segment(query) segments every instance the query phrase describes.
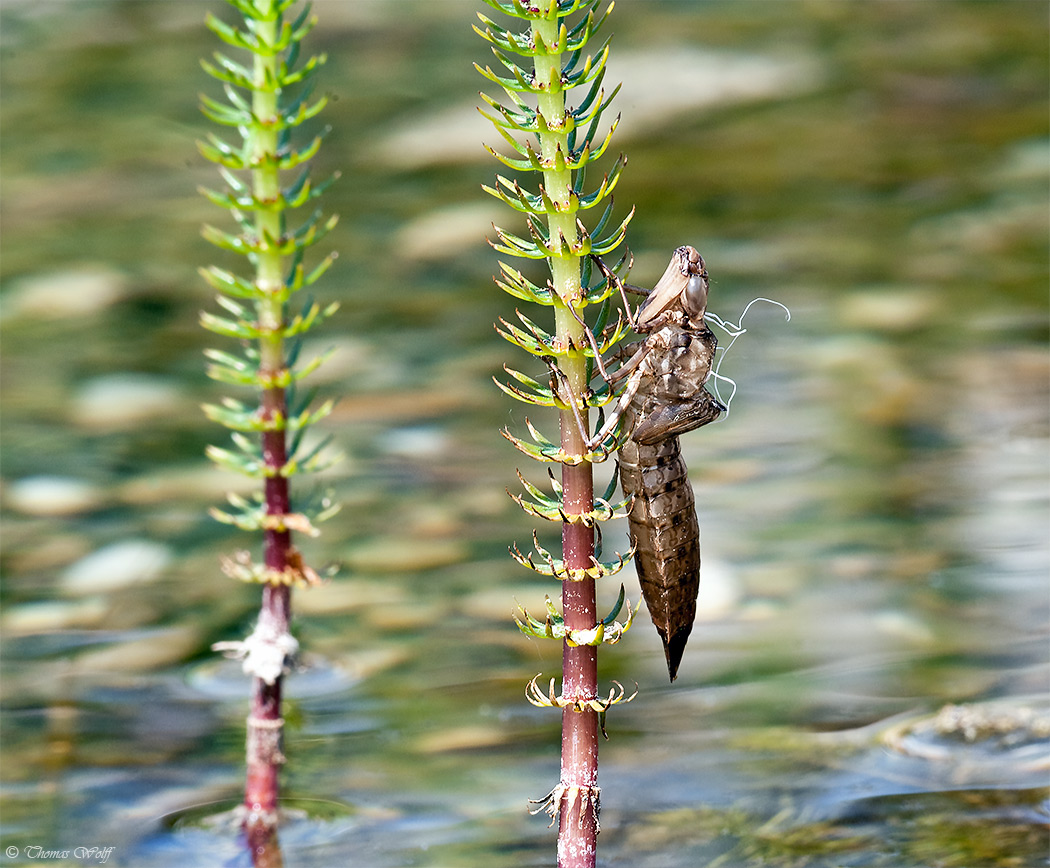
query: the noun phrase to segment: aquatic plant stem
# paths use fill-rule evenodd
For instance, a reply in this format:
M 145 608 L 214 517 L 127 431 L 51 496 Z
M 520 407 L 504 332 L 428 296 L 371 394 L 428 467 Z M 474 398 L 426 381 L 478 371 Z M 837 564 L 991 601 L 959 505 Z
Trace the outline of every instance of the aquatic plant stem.
M 299 645 L 290 632 L 291 589 L 319 584 L 320 576 L 304 563 L 293 541 L 293 532 L 317 535 L 316 525 L 339 510 L 327 495 L 301 498 L 294 513 L 289 478 L 296 473 L 318 471 L 339 459 L 324 455 L 324 441 L 303 451 L 303 433 L 332 410 L 331 400 L 316 406 L 294 393 L 295 384 L 323 363 L 328 353 L 299 364 L 302 335 L 331 315 L 339 306 L 307 302 L 298 314 L 288 310 L 291 296 L 318 280 L 336 256 L 330 253 L 311 273 L 303 270 L 303 254 L 335 225 L 335 216 L 323 221 L 319 210 L 293 231 L 286 224 L 287 213 L 318 197 L 328 185 L 312 183 L 305 165 L 317 151 L 321 136 L 300 149 L 292 145 L 291 132 L 325 107 L 325 97 L 310 103 L 311 77 L 325 60 L 324 55 L 301 59 L 300 43 L 316 23 L 307 6 L 291 23 L 283 17 L 296 0 L 227 0 L 243 15 L 243 27 L 230 26 L 209 13 L 206 26 L 227 45 L 250 53 L 249 66 L 216 51 L 215 63 L 201 62 L 206 72 L 223 83 L 229 105 L 201 95 L 202 112 L 217 124 L 238 131 L 243 142 L 234 145 L 213 134 L 198 146 L 205 157 L 220 166 L 228 191 L 201 190 L 215 204 L 228 210 L 240 229 L 236 235 L 205 225 L 203 236 L 218 247 L 246 256 L 254 271 L 247 279 L 213 265 L 200 273 L 220 294 L 218 300 L 227 315 L 200 314 L 203 327 L 240 342 L 241 355 L 210 348 L 208 375 L 223 383 L 256 389 L 257 405 L 227 398 L 219 405 L 205 405 L 208 416 L 231 430 L 235 450 L 208 447 L 208 454 L 217 464 L 259 481 L 254 496 L 228 495 L 231 510 L 211 509 L 216 520 L 263 535 L 263 564 L 254 563 L 247 551 L 223 560 L 223 570 L 233 578 L 262 584 L 261 608 L 252 634 L 242 642 L 217 642 L 213 647 L 244 661 L 244 671 L 252 677 L 251 702 L 247 723 L 244 825 L 255 865 L 274 865 L 281 768 L 283 764 L 282 680 L 293 664 Z M 298 178 L 282 187 L 282 172 L 299 168 Z
M 598 713 L 584 706 L 597 697 L 597 646 L 573 644 L 567 637 L 563 641 L 562 698 L 575 704 L 562 709 L 561 783 L 556 793 L 559 822 L 558 868 L 593 868 L 596 858 L 598 826 Z M 544 188 L 556 211 L 547 215 L 549 238 L 556 253 L 550 258 L 552 284 L 561 303 L 555 305 L 556 341 L 560 347 L 585 346 L 584 327 L 568 308 L 578 306 L 582 299 L 580 257 L 571 251 L 579 245 L 571 171 L 562 164 L 569 151 L 565 91 L 560 87 L 562 59 L 560 52 L 535 56 L 534 62 L 536 81 L 552 85 L 537 95 L 537 108 L 547 127 L 539 135 L 542 158 L 552 168 L 543 170 Z M 566 630 L 594 630 L 597 620 L 595 579 L 588 577 L 578 581 L 562 581 L 562 612 Z M 593 509 L 593 469 L 590 461 L 562 465 L 563 506 L 567 515 L 589 514 Z M 594 529 L 579 520 L 562 522 L 562 551 L 565 568 L 586 570 L 594 561 Z M 569 455 L 584 455 L 588 450 L 574 412 L 569 408 L 560 411 L 560 435 L 562 450 Z M 584 394 L 588 387 L 587 363 L 581 354 L 560 356 L 559 365 L 572 395 Z M 550 47 L 558 43 L 561 20 L 553 3 L 548 18 L 533 21 L 534 36 Z M 581 411 L 585 429 L 589 427 L 587 407 Z
M 575 704 L 562 709 L 562 742 L 559 815 L 558 868 L 594 868 L 597 836 L 598 712 L 584 706 L 597 697 L 597 646 L 575 644 L 563 639 L 562 698 Z M 562 611 L 566 630 L 594 630 L 597 619 L 595 578 L 586 577 L 578 581 L 562 581 Z M 563 503 L 566 515 L 583 515 L 593 510 L 593 466 L 587 461 L 561 467 Z M 565 568 L 584 571 L 592 566 L 594 557 L 594 527 L 579 520 L 562 523 L 562 552 Z M 552 281 L 560 297 L 571 304 L 580 291 L 579 259 L 554 257 L 552 264 Z M 587 452 L 575 415 L 567 409 L 560 412 L 561 447 L 565 453 L 578 456 Z M 583 345 L 582 329 L 565 307 L 556 305 L 557 339 L 562 346 Z M 587 386 L 586 360 L 582 356 L 560 358 L 560 368 L 574 395 L 582 394 Z M 550 228 L 552 238 L 564 231 L 552 216 Z M 573 223 L 571 239 L 576 241 L 576 231 Z M 587 425 L 586 407 L 581 414 Z
M 576 709 L 597 698 L 597 647 L 590 645 L 574 645 L 566 639 L 563 643 L 562 697 L 578 705 L 562 708 L 562 734 L 558 852 L 558 868 L 591 868 L 595 864 L 598 827 L 598 713 L 590 708 Z M 562 581 L 562 609 L 567 630 L 592 630 L 597 620 L 595 579 L 586 578 L 580 581 Z M 562 481 L 566 514 L 581 514 L 593 509 L 593 476 L 591 463 L 584 462 L 578 465 L 562 465 Z M 585 569 L 592 564 L 594 552 L 594 529 L 581 522 L 565 522 L 562 526 L 563 558 L 567 569 Z M 562 446 L 567 452 L 583 452 L 578 427 L 570 411 L 563 411 L 561 420 Z
M 528 235 L 522 238 L 496 226 L 498 253 L 549 263 L 550 281 L 540 287 L 503 261 L 497 285 L 513 296 L 553 309 L 553 333 L 517 311 L 521 327 L 501 319 L 496 329 L 506 339 L 546 363 L 550 385 L 507 367 L 513 383 L 498 385 L 518 401 L 559 410 L 560 439 L 553 443 L 528 422 L 531 441 L 502 432 L 521 452 L 538 461 L 561 465 L 560 482 L 551 471 L 553 497 L 522 479 L 529 496 L 513 498 L 528 514 L 561 524 L 562 550 L 560 559 L 535 541 L 535 553 L 524 554 L 512 545 L 511 556 L 523 566 L 561 581 L 561 610 L 547 597 L 545 618 L 539 620 L 522 607 L 518 626 L 527 636 L 563 642 L 561 691 L 556 695 L 554 678 L 544 691 L 533 677 L 525 692 L 532 705 L 559 709 L 562 716 L 561 777 L 547 796 L 532 803 L 559 823 L 558 868 L 594 868 L 599 827 L 598 740 L 601 719 L 609 707 L 628 699 L 620 685 L 604 699 L 597 692 L 597 646 L 618 642 L 634 617 L 629 604 L 625 622 L 616 621 L 626 598 L 622 591 L 610 615 L 599 621 L 596 609 L 596 579 L 615 574 L 627 560 L 621 555 L 607 563 L 599 562 L 597 523 L 626 515 L 627 502 L 611 503 L 613 486 L 596 499 L 591 463 L 605 460 L 615 446 L 615 435 L 591 440 L 589 408 L 605 406 L 613 396 L 610 388 L 590 389 L 596 356 L 615 344 L 627 331 L 621 320 L 605 329 L 612 286 L 608 280 L 592 284 L 590 255 L 605 256 L 622 243 L 630 215 L 611 233 L 606 226 L 613 207 L 610 199 L 591 231 L 579 216 L 608 199 L 626 161 L 622 154 L 594 191 L 584 189 L 585 167 L 599 159 L 610 141 L 615 121 L 603 141 L 594 137 L 608 103 L 602 85 L 609 44 L 590 55 L 584 48 L 612 9 L 598 13 L 599 0 L 543 0 L 539 2 L 485 0 L 493 9 L 527 23 L 528 29 L 514 33 L 479 13 L 484 28 L 475 27 L 510 77 L 476 65 L 478 72 L 504 89 L 510 102 L 502 104 L 483 95 L 492 112 L 483 109 L 514 155 L 488 151 L 513 170 L 543 174 L 534 191 L 501 174 L 486 191 L 526 217 Z M 586 324 L 586 307 L 602 305 L 595 319 L 601 345 Z M 578 88 L 575 108 L 568 105 L 567 93 Z
M 250 712 L 247 723 L 245 808 L 247 825 L 276 825 L 279 794 L 279 774 L 284 758 L 281 748 L 283 729 L 281 706 L 283 676 L 279 674 L 271 683 L 259 676 L 253 677 Z M 252 112 L 263 123 L 253 126 L 248 148 L 253 161 L 252 178 L 253 196 L 261 202 L 274 202 L 280 195 L 280 173 L 273 156 L 277 151 L 277 123 L 267 124 L 267 119 L 277 120 L 278 93 L 266 83 L 278 80 L 278 58 L 275 54 L 256 53 L 253 58 Z M 278 297 L 284 285 L 281 252 L 266 248 L 256 255 L 256 285 L 265 292 L 255 303 L 259 327 L 266 333 L 259 339 L 260 373 L 277 374 L 285 365 L 281 329 L 283 325 L 283 304 Z M 288 479 L 279 472 L 286 462 L 285 426 L 281 423 L 261 433 L 265 469 L 264 496 L 266 515 L 286 516 L 291 512 Z M 289 633 L 292 589 L 287 585 L 265 584 L 262 590 L 262 604 L 256 629 L 261 635 L 281 637 Z M 269 528 L 264 531 L 264 560 L 267 568 L 281 574 L 288 568 L 292 534 L 287 529 Z M 269 423 L 288 417 L 283 386 L 263 389 L 260 416 Z M 278 239 L 282 234 L 280 211 L 261 209 L 255 212 L 256 238 Z M 256 9 L 265 17 L 256 24 L 259 42 L 273 45 L 277 40 L 277 18 L 268 19 L 274 0 L 255 0 Z

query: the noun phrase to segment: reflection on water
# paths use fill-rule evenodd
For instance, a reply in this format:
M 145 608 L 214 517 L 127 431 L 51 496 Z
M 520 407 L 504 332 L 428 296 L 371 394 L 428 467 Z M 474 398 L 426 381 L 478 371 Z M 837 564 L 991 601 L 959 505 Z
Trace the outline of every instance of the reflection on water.
M 1048 517 L 1046 25 L 1040 4 L 644 3 L 616 9 L 613 77 L 630 77 L 617 105 L 630 164 L 617 191 L 618 210 L 633 204 L 634 281 L 651 284 L 676 244 L 696 244 L 712 271 L 712 309 L 730 321 L 757 295 L 789 305 L 793 321 L 757 306 L 722 369 L 741 386 L 728 419 L 684 440 L 704 530 L 703 611 L 674 688 L 666 687 L 660 645 L 645 616 L 602 660 L 602 677 L 639 685 L 639 697 L 610 715 L 602 762 L 602 857 L 609 865 L 1006 866 L 1045 858 Z M 216 48 L 200 23 L 211 2 L 6 3 L 3 12 L 3 496 L 3 833 L 11 847 L 116 847 L 110 865 L 243 864 L 238 842 L 212 823 L 240 793 L 246 685 L 208 646 L 243 635 L 256 607 L 256 588 L 230 586 L 216 558 L 245 542 L 204 515 L 231 484 L 202 460 L 203 445 L 222 438 L 196 408 L 218 394 L 204 378 L 196 311 L 212 302 L 194 270 L 216 256 L 196 235 L 202 221 L 220 219 L 194 189 L 213 177 L 192 146 L 208 125 L 197 113 L 198 59 Z M 320 170 L 343 170 L 326 203 L 343 218 L 332 238 L 342 255 L 318 291 L 344 304 L 319 344 L 340 349 L 319 383 L 342 400 L 330 426 L 350 459 L 330 478 L 346 507 L 310 551 L 315 563 L 343 563 L 341 578 L 296 600 L 298 638 L 318 664 L 290 686 L 286 795 L 305 815 L 282 834 L 286 865 L 550 865 L 554 835 L 524 809 L 556 781 L 558 721 L 523 701 L 526 680 L 558 671 L 559 651 L 521 637 L 509 617 L 517 602 L 536 608 L 554 588 L 519 570 L 504 553 L 532 529 L 505 495 L 518 459 L 496 430 L 523 420 L 490 383 L 512 352 L 491 330 L 514 306 L 491 286 L 490 222 L 513 223 L 478 190 L 498 168 L 479 146 L 493 136 L 473 110 L 485 48 L 468 30 L 477 3 L 321 3 L 313 46 L 331 57 L 321 85 L 334 96 Z

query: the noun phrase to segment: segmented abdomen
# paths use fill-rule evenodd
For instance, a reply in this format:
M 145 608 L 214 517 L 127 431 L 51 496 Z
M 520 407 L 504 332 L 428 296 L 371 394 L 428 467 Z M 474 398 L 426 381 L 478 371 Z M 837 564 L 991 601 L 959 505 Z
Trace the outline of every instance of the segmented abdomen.
M 629 517 L 631 541 L 636 547 L 635 562 L 643 596 L 654 623 L 663 641 L 670 678 L 674 681 L 695 616 L 700 564 L 699 531 L 693 495 L 677 437 L 673 436 L 651 445 L 644 445 L 628 438 L 619 451 L 621 487 L 635 498 Z

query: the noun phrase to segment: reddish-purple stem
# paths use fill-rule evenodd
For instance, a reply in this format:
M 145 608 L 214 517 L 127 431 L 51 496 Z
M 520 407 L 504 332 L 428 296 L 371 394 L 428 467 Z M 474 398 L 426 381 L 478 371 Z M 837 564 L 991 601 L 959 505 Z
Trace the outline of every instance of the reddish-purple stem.
M 252 682 L 251 704 L 247 730 L 245 805 L 247 809 L 246 825 L 249 841 L 261 834 L 260 827 L 276 827 L 279 792 L 279 772 L 284 759 L 281 747 L 283 723 L 281 711 L 282 678 L 278 677 L 271 685 L 258 676 Z M 259 623 L 268 635 L 281 636 L 288 632 L 290 620 L 291 589 L 288 584 L 267 583 L 263 587 Z M 264 552 L 265 566 L 274 574 L 282 574 L 291 565 L 293 551 L 290 531 L 269 529 L 265 531 Z M 290 511 L 290 496 L 287 476 L 273 474 L 265 479 L 266 512 L 270 515 L 287 515 Z M 265 464 L 272 472 L 286 464 L 285 431 L 279 429 L 263 432 L 262 443 Z M 262 410 L 264 417 L 272 419 L 277 412 L 284 418 L 285 397 L 283 389 L 269 389 L 264 392 Z
M 597 803 L 598 743 L 598 713 L 590 709 L 582 711 L 564 708 L 562 723 L 562 754 L 559 814 L 558 868 L 594 868 L 598 828 Z M 597 697 L 597 647 L 588 645 L 572 647 L 566 641 L 563 645 L 562 695 L 565 699 L 587 702 Z M 590 578 L 580 581 L 562 581 L 563 614 L 567 630 L 593 630 L 596 620 L 595 581 Z M 565 511 L 570 514 L 586 513 L 593 509 L 593 483 L 592 466 L 585 462 L 574 466 L 562 466 L 562 480 Z M 594 528 L 577 522 L 563 524 L 562 542 L 564 563 L 569 570 L 591 568 L 594 549 Z M 563 425 L 563 443 L 568 449 L 581 447 L 574 420 Z
M 248 824 L 245 829 L 246 842 L 251 856 L 253 868 L 283 868 L 283 857 L 279 842 L 277 828 L 274 824 L 260 823 Z

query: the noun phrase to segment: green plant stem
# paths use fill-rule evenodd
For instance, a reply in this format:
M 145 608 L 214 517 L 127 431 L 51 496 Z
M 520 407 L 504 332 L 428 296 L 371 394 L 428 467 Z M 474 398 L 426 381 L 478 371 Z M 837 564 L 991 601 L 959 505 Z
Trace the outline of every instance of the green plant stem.
M 597 811 L 591 807 L 591 797 L 597 798 L 598 746 L 598 714 L 590 709 L 578 711 L 570 707 L 562 709 L 562 745 L 559 817 L 558 868 L 593 868 L 596 859 Z M 562 303 L 555 305 L 556 336 L 560 346 L 585 346 L 584 328 L 569 309 L 581 302 L 580 259 L 565 246 L 579 242 L 571 188 L 572 176 L 569 169 L 544 170 L 544 189 L 559 211 L 547 217 L 551 245 L 562 253 L 551 258 L 552 283 Z M 573 645 L 563 641 L 562 697 L 584 703 L 597 697 L 597 647 Z M 558 154 L 568 155 L 565 95 L 559 84 L 538 95 L 537 106 L 548 128 L 540 134 L 541 157 L 553 165 Z M 595 580 L 591 578 L 562 582 L 562 606 L 566 629 L 594 629 L 596 622 Z M 564 509 L 568 515 L 588 513 L 593 509 L 593 474 L 590 462 L 562 466 Z M 581 522 L 562 523 L 563 560 L 568 569 L 590 568 L 594 553 L 594 528 Z M 588 386 L 586 358 L 579 354 L 560 357 L 559 363 L 572 395 L 584 394 Z M 567 409 L 560 412 L 561 446 L 568 454 L 583 454 L 588 451 L 574 413 Z M 561 82 L 561 53 L 536 56 L 533 68 L 538 82 Z M 533 22 L 534 35 L 550 46 L 556 42 L 561 21 L 555 13 L 552 18 Z M 590 426 L 586 407 L 581 410 L 585 428 Z
M 279 794 L 279 772 L 284 759 L 280 746 L 283 727 L 281 712 L 282 676 L 269 683 L 259 677 L 253 678 L 251 708 L 248 724 L 245 802 L 249 826 L 256 820 L 264 825 L 276 823 Z M 253 194 L 261 201 L 274 201 L 280 196 L 280 173 L 272 158 L 277 151 L 277 131 L 278 93 L 265 85 L 277 77 L 277 56 L 256 54 L 254 60 L 253 114 L 263 121 L 273 119 L 273 124 L 254 127 L 250 148 L 256 167 L 252 171 Z M 258 325 L 265 333 L 259 340 L 260 372 L 277 374 L 284 366 L 284 349 L 280 330 L 283 324 L 283 305 L 278 295 L 283 288 L 282 257 L 278 251 L 264 250 L 257 255 L 256 285 L 268 294 L 256 302 Z M 288 479 L 278 471 L 287 463 L 284 423 L 262 433 L 263 458 L 268 471 L 263 485 L 267 515 L 285 515 L 291 512 Z M 282 636 L 288 633 L 291 607 L 291 586 L 266 584 L 263 589 L 259 623 L 267 635 Z M 279 574 L 288 567 L 293 544 L 289 530 L 266 529 L 264 541 L 265 565 Z M 277 387 L 263 389 L 260 415 L 267 421 L 287 418 L 285 389 Z M 263 209 L 256 212 L 256 237 L 277 239 L 282 235 L 281 214 L 274 210 Z M 277 19 L 258 23 L 260 41 L 272 45 L 277 39 Z M 257 9 L 269 15 L 273 0 L 256 0 Z
M 255 865 L 280 865 L 276 836 L 283 750 L 282 687 L 299 643 L 290 635 L 291 588 L 320 584 L 320 575 L 304 563 L 293 541 L 293 532 L 317 535 L 316 525 L 339 510 L 329 497 L 302 497 L 294 513 L 289 478 L 296 473 L 319 471 L 339 458 L 323 454 L 324 444 L 302 452 L 302 433 L 331 412 L 331 400 L 318 405 L 292 400 L 291 386 L 322 364 L 327 353 L 297 366 L 286 346 L 332 314 L 338 306 L 307 303 L 299 314 L 289 312 L 289 298 L 321 277 L 336 256 L 333 252 L 309 273 L 303 267 L 303 255 L 337 223 L 333 215 L 323 222 L 317 211 L 294 231 L 286 226 L 288 213 L 320 195 L 326 185 L 312 184 L 304 168 L 290 186 L 282 187 L 282 174 L 308 162 L 319 148 L 320 135 L 299 149 L 292 144 L 292 131 L 321 111 L 327 99 L 309 102 L 311 76 L 326 61 L 323 54 L 299 62 L 299 44 L 315 24 L 306 7 L 292 22 L 283 19 L 296 0 L 227 0 L 241 13 L 243 24 L 230 26 L 209 13 L 206 26 L 224 43 L 250 55 L 250 65 L 216 51 L 215 62 L 201 61 L 205 72 L 222 83 L 230 104 L 202 95 L 201 109 L 210 120 L 241 135 L 238 145 L 213 134 L 197 145 L 205 158 L 219 166 L 228 188 L 225 192 L 201 189 L 208 200 L 229 211 L 240 228 L 235 235 L 206 224 L 203 235 L 219 248 L 246 256 L 254 272 L 245 278 L 213 265 L 200 271 L 228 315 L 200 314 L 204 328 L 242 343 L 240 354 L 209 348 L 208 376 L 221 382 L 256 389 L 257 406 L 231 398 L 203 407 L 208 416 L 231 430 L 234 450 L 210 446 L 207 453 L 217 464 L 258 481 L 261 489 L 252 497 L 228 494 L 229 510 L 211 509 L 216 520 L 263 535 L 263 563 L 254 562 L 245 551 L 223 561 L 223 571 L 236 580 L 262 583 L 261 607 L 253 633 L 242 642 L 217 642 L 213 647 L 241 660 L 252 681 L 246 743 L 245 832 Z
M 510 554 L 526 568 L 562 580 L 562 612 L 547 598 L 547 617 L 539 621 L 522 608 L 518 626 L 527 636 L 563 641 L 561 695 L 540 690 L 534 677 L 525 693 L 532 704 L 562 710 L 562 759 L 560 780 L 538 808 L 559 821 L 558 858 L 559 868 L 594 868 L 600 793 L 597 783 L 599 719 L 611 705 L 627 700 L 622 691 L 603 700 L 597 693 L 597 645 L 617 642 L 634 618 L 630 607 L 623 623 L 615 620 L 624 602 L 623 592 L 611 615 L 598 622 L 595 597 L 596 580 L 622 569 L 623 557 L 605 564 L 596 560 L 597 523 L 626 515 L 629 502 L 609 503 L 612 488 L 595 502 L 592 462 L 604 460 L 611 450 L 608 435 L 602 444 L 591 443 L 589 409 L 609 402 L 609 389 L 590 390 L 592 355 L 619 341 L 627 329 L 620 323 L 601 331 L 597 341 L 584 323 L 587 305 L 604 303 L 612 288 L 607 284 L 584 285 L 586 256 L 606 256 L 623 241 L 629 216 L 610 233 L 604 228 L 613 207 L 610 200 L 592 233 L 578 217 L 610 196 L 626 160 L 622 154 L 594 191 L 583 191 L 584 167 L 601 158 L 615 128 L 595 144 L 601 115 L 611 100 L 601 87 L 609 48 L 604 45 L 595 56 L 583 52 L 613 6 L 598 13 L 599 0 L 545 0 L 541 2 L 485 0 L 494 9 L 528 24 L 530 30 L 514 33 L 479 13 L 484 28 L 475 27 L 508 75 L 475 65 L 479 72 L 507 92 L 507 104 L 484 98 L 491 110 L 481 109 L 511 148 L 509 156 L 487 148 L 499 160 L 516 171 L 542 173 L 542 180 L 533 191 L 500 174 L 486 191 L 526 217 L 528 234 L 521 238 L 496 226 L 498 252 L 515 257 L 548 260 L 551 278 L 541 287 L 502 261 L 497 284 L 511 295 L 554 309 L 553 333 L 519 313 L 522 328 L 502 320 L 497 328 L 503 338 L 556 368 L 547 384 L 507 368 L 514 382 L 499 387 L 519 401 L 559 409 L 560 443 L 554 444 L 529 424 L 531 443 L 504 430 L 504 435 L 529 458 L 561 465 L 561 478 L 550 497 L 523 480 L 529 497 L 514 498 L 527 513 L 562 525 L 562 550 L 560 559 L 536 543 L 535 552 L 524 556 L 514 545 Z M 578 87 L 583 93 L 575 108 L 568 106 L 567 94 Z M 597 317 L 603 324 L 607 307 Z

